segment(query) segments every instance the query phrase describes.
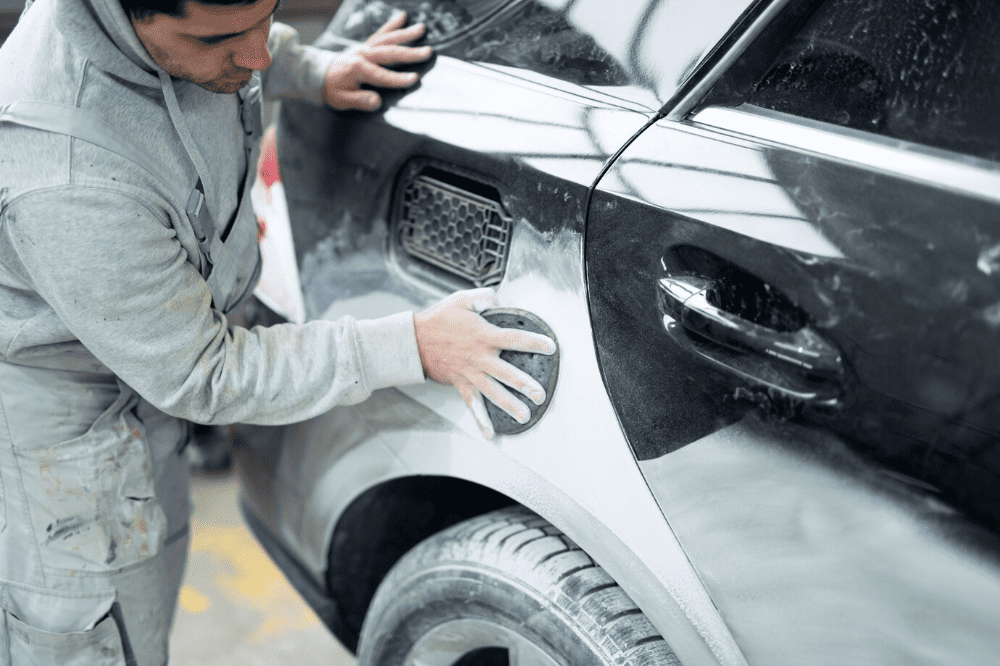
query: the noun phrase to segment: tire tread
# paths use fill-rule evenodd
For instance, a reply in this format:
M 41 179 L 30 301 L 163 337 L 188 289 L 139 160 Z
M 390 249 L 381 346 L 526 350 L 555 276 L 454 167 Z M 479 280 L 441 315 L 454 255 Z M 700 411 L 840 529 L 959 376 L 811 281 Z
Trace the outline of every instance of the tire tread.
M 623 589 L 575 543 L 555 527 L 524 507 L 509 507 L 467 521 L 485 526 L 501 524 L 508 529 L 478 529 L 474 532 L 477 536 L 469 546 L 479 552 L 500 551 L 541 577 L 535 586 L 547 593 L 550 600 L 567 611 L 582 613 L 590 619 L 599 641 L 614 658 L 613 663 L 620 666 L 668 666 L 681 664 L 666 642 Z M 578 585 L 583 575 L 590 579 L 586 585 Z
M 366 634 L 375 646 L 399 634 L 388 628 L 379 628 L 383 610 L 395 603 L 400 590 L 417 590 L 422 577 L 441 567 L 452 571 L 465 568 L 491 573 L 529 592 L 532 603 L 548 610 L 569 633 L 589 656 L 611 666 L 675 666 L 681 664 L 666 642 L 630 597 L 593 558 L 549 522 L 524 507 L 512 506 L 475 517 L 439 532 L 414 548 L 396 564 L 382 583 L 372 602 L 362 632 L 360 663 L 367 663 Z M 405 608 L 425 608 L 425 601 L 421 600 Z

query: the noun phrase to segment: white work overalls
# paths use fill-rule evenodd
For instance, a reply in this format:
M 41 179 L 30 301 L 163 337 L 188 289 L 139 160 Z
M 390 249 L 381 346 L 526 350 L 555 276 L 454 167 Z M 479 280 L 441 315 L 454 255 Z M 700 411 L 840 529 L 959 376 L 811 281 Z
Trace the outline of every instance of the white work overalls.
M 158 411 L 113 375 L 86 372 L 55 360 L 47 367 L 29 367 L 0 362 L 0 386 L 5 387 L 0 429 L 0 666 L 164 666 L 168 636 L 187 553 L 189 508 L 188 470 L 182 450 L 188 438 L 187 425 Z M 250 202 L 255 149 L 260 137 L 260 86 L 257 74 L 240 94 L 247 164 L 238 210 L 223 240 L 205 205 L 201 177 L 196 184 L 181 182 L 179 176 L 164 172 L 155 160 L 103 121 L 73 107 L 37 102 L 19 102 L 0 110 L 0 121 L 73 136 L 110 150 L 138 164 L 188 201 L 188 218 L 200 242 L 202 274 L 212 294 L 214 308 L 228 313 L 252 291 L 261 270 L 256 221 Z M 93 405 L 111 405 L 97 414 Z

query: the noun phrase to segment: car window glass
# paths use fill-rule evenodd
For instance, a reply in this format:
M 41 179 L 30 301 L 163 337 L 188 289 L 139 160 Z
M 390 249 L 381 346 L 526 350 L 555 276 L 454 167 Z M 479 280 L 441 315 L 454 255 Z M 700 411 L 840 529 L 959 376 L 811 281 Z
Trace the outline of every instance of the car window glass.
M 832 0 L 825 3 L 786 48 L 748 99 L 751 104 L 808 118 L 995 160 L 1000 159 L 1000 55 L 995 36 L 1000 33 L 1000 3 L 990 0 L 959 2 L 948 0 Z

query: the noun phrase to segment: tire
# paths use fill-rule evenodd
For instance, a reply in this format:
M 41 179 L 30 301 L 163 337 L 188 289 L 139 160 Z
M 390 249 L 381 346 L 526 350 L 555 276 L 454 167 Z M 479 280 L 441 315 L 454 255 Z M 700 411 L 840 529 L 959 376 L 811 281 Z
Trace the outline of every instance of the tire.
M 462 522 L 425 540 L 397 562 L 376 591 L 362 628 L 358 656 L 360 666 L 666 666 L 681 664 L 667 644 L 630 598 L 601 567 L 550 523 L 521 506 L 502 509 Z

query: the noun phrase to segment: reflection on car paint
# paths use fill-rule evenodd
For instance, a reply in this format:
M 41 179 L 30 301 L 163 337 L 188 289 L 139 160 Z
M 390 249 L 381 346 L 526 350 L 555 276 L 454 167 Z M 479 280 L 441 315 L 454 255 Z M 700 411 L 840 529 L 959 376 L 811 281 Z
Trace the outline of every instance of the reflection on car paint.
M 429 22 L 429 43 L 435 43 L 440 54 L 475 62 L 503 65 L 584 86 L 644 88 L 652 93 L 660 107 L 684 85 L 746 10 L 746 0 L 726 0 L 714 3 L 711 12 L 705 12 L 702 4 L 680 0 L 626 0 L 615 3 L 616 21 L 608 21 L 606 0 L 516 0 L 500 10 L 497 2 L 483 2 L 467 10 L 445 11 L 442 19 Z M 330 28 L 342 36 L 360 40 L 389 15 L 388 4 L 409 10 L 413 17 L 430 16 L 429 10 L 411 0 L 389 2 L 360 0 L 341 13 Z M 492 18 L 477 23 L 483 15 Z
M 525 83 L 523 87 L 497 86 L 504 78 L 490 71 L 456 62 L 449 62 L 447 67 L 457 69 L 446 73 L 433 70 L 426 74 L 419 88 L 385 111 L 386 121 L 398 128 L 482 153 L 511 155 L 531 166 L 580 184 L 588 184 L 594 180 L 610 154 L 642 125 L 642 117 L 634 112 L 583 99 L 554 96 L 548 90 Z M 460 73 L 461 88 L 450 88 Z M 504 109 L 502 114 L 493 109 Z
M 751 663 L 776 665 L 875 664 L 891 666 L 919 663 L 934 654 L 933 663 L 954 664 L 992 663 L 996 654 L 996 637 L 1000 635 L 1000 562 L 996 537 L 970 525 L 931 494 L 914 495 L 907 486 L 875 471 L 835 438 L 819 432 L 751 417 L 668 456 L 639 463 L 654 492 Z
M 602 190 L 643 200 L 719 227 L 790 249 L 824 257 L 842 257 L 842 253 L 804 213 L 776 179 L 763 155 L 738 139 L 705 141 L 696 129 L 665 122 L 661 122 L 647 130 L 609 172 L 610 179 L 601 181 Z
M 426 30 L 424 40 L 426 44 L 437 45 L 453 38 L 458 34 L 489 18 L 504 6 L 510 4 L 512 0 L 392 0 L 388 3 L 381 0 L 349 0 L 338 12 L 330 28 L 341 36 L 361 42 L 366 39 L 391 18 L 392 14 L 398 10 L 406 11 L 409 23 L 423 23 Z
M 996 199 L 1000 193 L 1000 168 L 993 162 L 964 156 L 958 160 L 953 153 L 912 143 L 893 140 L 847 128 L 840 128 L 749 105 L 733 108 L 710 107 L 698 112 L 692 119 L 693 123 L 733 132 L 735 142 L 741 136 L 816 153 L 845 163 L 862 165 L 870 169 L 896 174 L 907 179 L 950 189 L 986 199 Z
M 845 413 L 817 418 L 817 422 L 851 436 L 860 450 L 899 471 L 942 487 L 950 497 L 981 520 L 998 521 L 993 503 L 971 498 L 991 486 L 963 475 L 979 473 L 947 461 L 953 455 L 972 456 L 975 468 L 994 469 L 986 443 L 996 436 L 995 406 L 996 364 L 981 362 L 1000 354 L 993 330 L 982 313 L 1000 301 L 1000 287 L 975 266 L 982 253 L 996 245 L 995 204 L 887 176 L 788 149 L 757 146 L 729 135 L 661 120 L 659 128 L 640 136 L 610 173 L 626 184 L 633 159 L 645 163 L 648 177 L 632 195 L 652 208 L 632 215 L 632 230 L 648 258 L 634 268 L 653 282 L 662 253 L 677 244 L 697 245 L 752 273 L 791 297 L 847 354 L 853 379 Z M 590 233 L 610 244 L 593 246 L 592 286 L 606 255 L 634 256 L 627 236 L 608 236 L 612 223 L 633 206 L 610 200 L 602 193 L 596 197 Z M 665 433 L 652 414 L 666 407 L 657 406 L 647 414 L 642 409 L 622 420 L 627 430 L 649 422 L 650 431 L 630 438 L 642 457 L 655 457 L 683 443 L 676 428 Z M 732 201 L 739 235 L 730 235 L 715 217 L 691 209 L 691 191 L 718 192 L 720 202 Z M 799 219 L 796 234 L 760 233 L 755 224 L 773 214 L 773 200 L 794 203 Z M 675 163 L 693 162 L 681 188 L 670 187 Z M 744 169 L 751 178 L 734 188 L 729 174 Z M 596 295 L 596 302 L 622 298 L 624 287 L 612 287 L 618 296 Z M 731 164 L 727 173 L 718 169 L 717 151 Z M 762 164 L 773 174 L 770 185 L 759 179 Z M 763 196 L 760 185 L 770 187 L 776 197 Z M 652 210 L 671 211 L 657 222 Z M 723 384 L 710 390 L 734 396 Z M 609 287 L 623 282 L 602 279 L 600 283 Z M 715 385 L 710 372 L 701 384 Z M 642 442 L 661 442 L 647 451 Z

